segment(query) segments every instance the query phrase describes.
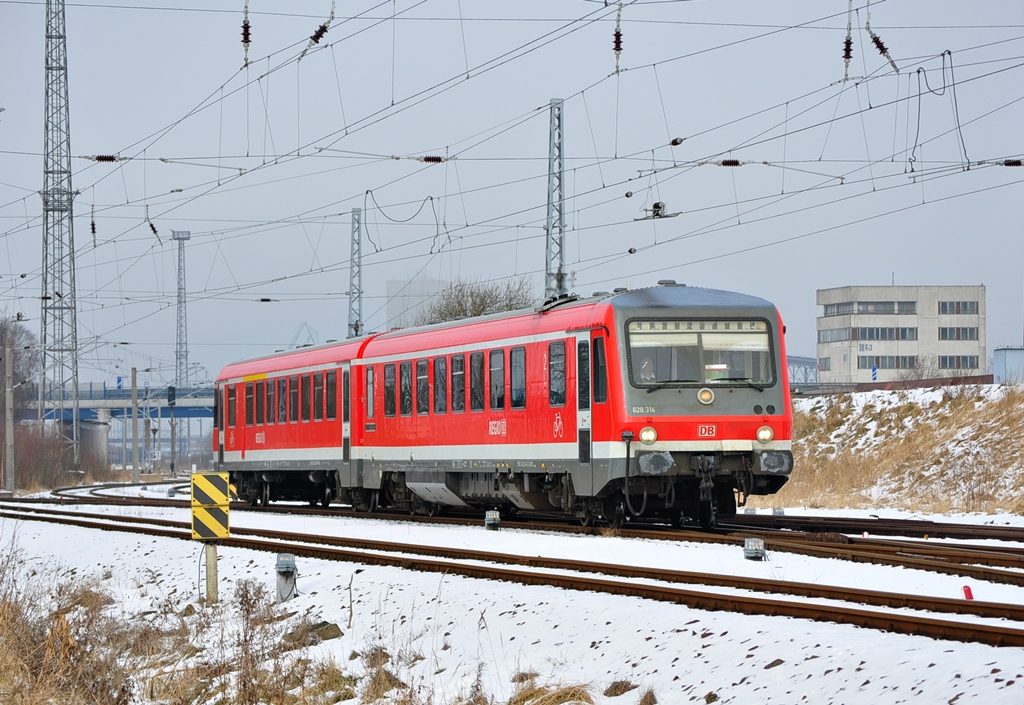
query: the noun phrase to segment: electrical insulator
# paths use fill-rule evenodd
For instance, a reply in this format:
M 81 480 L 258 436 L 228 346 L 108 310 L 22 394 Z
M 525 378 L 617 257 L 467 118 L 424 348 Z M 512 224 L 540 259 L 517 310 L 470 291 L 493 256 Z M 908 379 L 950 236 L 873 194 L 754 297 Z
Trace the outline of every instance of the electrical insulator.
M 616 65 L 615 69 L 615 73 L 618 74 L 620 70 L 619 64 L 620 56 L 622 49 L 622 39 L 621 24 L 622 4 L 620 0 L 617 10 L 615 28 L 613 35 L 613 52 L 615 56 Z
M 684 140 L 685 139 L 681 138 L 677 137 L 678 138 L 674 138 L 670 141 L 671 146 L 677 146 L 681 145 Z
M 844 45 L 843 56 L 844 60 L 848 62 L 852 59 L 852 50 L 853 42 L 852 38 L 848 37 L 844 40 Z
M 249 21 L 244 21 L 242 25 L 242 43 L 247 46 L 251 44 L 251 27 Z
M 653 203 L 651 213 L 652 211 L 652 217 L 658 218 L 663 216 L 665 212 L 666 208 L 665 203 L 660 201 Z
M 622 51 L 622 32 L 617 29 L 613 34 L 613 51 L 617 54 Z
M 326 23 L 319 26 L 312 36 L 310 37 L 311 41 L 315 44 L 319 44 L 319 41 L 325 36 L 328 31 L 328 26 Z
M 95 162 L 117 162 L 118 160 L 117 156 L 113 155 L 95 155 Z
M 1009 159 L 1003 161 L 1003 166 L 1008 167 L 1022 167 L 1022 159 Z
M 440 156 L 423 156 L 418 160 L 425 163 L 442 163 L 444 160 L 444 158 Z
M 152 222 L 149 222 L 149 226 L 151 230 L 154 235 L 158 235 L 158 232 L 155 226 Z
M 626 199 L 627 198 L 631 198 L 633 196 L 633 192 L 632 191 L 627 191 L 625 194 Z
M 735 159 L 723 159 L 720 164 L 721 166 L 728 167 L 740 167 L 740 161 Z

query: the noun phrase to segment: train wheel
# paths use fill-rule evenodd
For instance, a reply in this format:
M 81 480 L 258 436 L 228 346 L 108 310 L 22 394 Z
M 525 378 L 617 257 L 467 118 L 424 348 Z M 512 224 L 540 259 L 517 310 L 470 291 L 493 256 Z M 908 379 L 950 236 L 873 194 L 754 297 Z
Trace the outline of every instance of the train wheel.
M 579 517 L 580 523 L 582 527 L 590 527 L 595 525 L 596 521 L 596 517 L 588 510 L 582 517 Z
M 379 504 L 379 492 L 376 490 L 372 490 L 369 495 L 368 510 L 369 513 L 373 513 L 377 512 Z
M 671 517 L 670 523 L 673 527 L 677 529 L 682 528 L 685 523 L 685 516 L 680 512 Z
M 270 483 L 264 481 L 261 485 L 261 505 L 264 507 L 268 507 L 270 504 Z
M 625 514 L 619 512 L 612 515 L 608 517 L 608 526 L 615 529 L 621 528 L 625 522 Z
M 705 530 L 713 529 L 717 523 L 715 502 L 711 501 L 703 502 L 699 502 L 699 520 L 701 528 Z
M 332 497 L 332 493 L 329 486 L 326 484 L 324 484 L 323 489 L 321 493 L 319 498 L 320 502 L 322 508 L 326 509 L 329 507 Z

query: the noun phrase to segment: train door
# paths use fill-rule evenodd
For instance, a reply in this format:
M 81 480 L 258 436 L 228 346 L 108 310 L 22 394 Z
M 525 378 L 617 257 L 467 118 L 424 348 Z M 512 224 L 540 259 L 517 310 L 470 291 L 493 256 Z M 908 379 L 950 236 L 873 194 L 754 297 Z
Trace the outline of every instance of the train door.
M 223 396 L 224 391 L 219 385 L 215 387 L 215 404 L 214 408 L 215 426 L 215 432 L 218 470 L 221 470 L 224 462 L 224 425 L 225 405 Z
M 574 474 L 574 488 L 577 494 L 588 495 L 593 493 L 591 393 L 590 334 L 587 332 L 577 333 L 576 339 L 575 354 L 577 423 L 578 459 L 579 466 Z
M 341 427 L 342 459 L 342 465 L 339 475 L 339 493 L 345 487 L 350 487 L 354 485 L 352 473 L 351 444 L 351 382 L 350 365 L 346 363 L 341 366 L 340 402 L 342 422 Z

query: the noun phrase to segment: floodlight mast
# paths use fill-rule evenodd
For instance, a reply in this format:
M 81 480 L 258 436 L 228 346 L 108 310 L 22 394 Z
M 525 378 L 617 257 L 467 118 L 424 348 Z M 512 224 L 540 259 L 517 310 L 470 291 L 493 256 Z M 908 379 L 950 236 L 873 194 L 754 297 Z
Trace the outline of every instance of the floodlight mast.
M 188 360 L 185 273 L 185 244 L 191 237 L 190 231 L 180 231 L 172 230 L 172 240 L 177 241 L 178 247 L 177 300 L 176 365 L 175 386 L 182 391 L 188 387 Z M 175 428 L 175 424 L 180 424 L 180 420 L 173 420 L 173 407 L 171 414 L 172 452 L 172 460 L 175 456 L 173 447 L 176 442 L 185 444 L 189 442 L 187 434 L 175 433 L 179 429 Z
M 63 0 L 46 0 L 44 171 L 41 195 L 43 203 L 42 231 L 43 249 L 40 338 L 42 360 L 38 394 L 38 419 L 54 419 L 60 426 L 69 423 L 74 470 L 80 465 L 80 426 L 75 271 L 73 224 L 73 201 L 75 194 L 72 187 L 65 23 L 65 4 Z M 52 412 L 46 413 L 47 401 L 52 405 Z M 47 374 L 52 386 L 47 390 Z

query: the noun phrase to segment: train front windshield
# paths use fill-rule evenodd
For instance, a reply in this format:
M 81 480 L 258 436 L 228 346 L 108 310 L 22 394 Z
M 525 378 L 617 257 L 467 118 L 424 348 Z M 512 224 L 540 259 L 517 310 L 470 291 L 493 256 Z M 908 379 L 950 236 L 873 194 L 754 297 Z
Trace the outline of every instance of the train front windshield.
M 767 321 L 761 320 L 635 320 L 628 323 L 629 366 L 632 385 L 637 387 L 666 386 L 742 385 L 771 386 L 775 383 L 773 358 Z

